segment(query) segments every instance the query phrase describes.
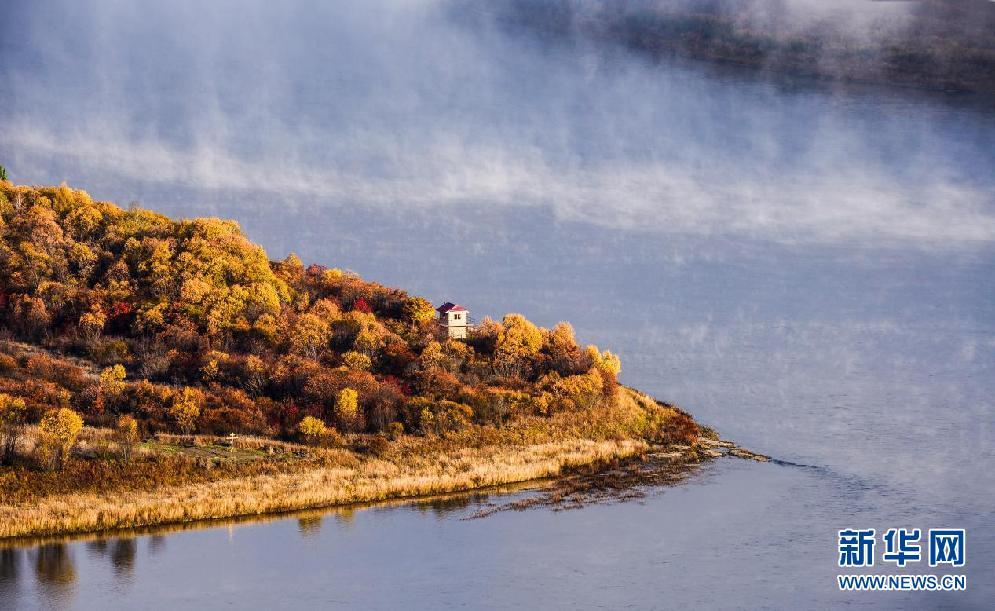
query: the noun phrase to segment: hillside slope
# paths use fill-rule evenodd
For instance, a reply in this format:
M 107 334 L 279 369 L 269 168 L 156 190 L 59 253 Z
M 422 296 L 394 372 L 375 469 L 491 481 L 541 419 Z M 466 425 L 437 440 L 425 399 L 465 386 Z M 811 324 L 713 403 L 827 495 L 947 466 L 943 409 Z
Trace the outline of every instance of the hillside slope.
M 67 187 L 39 188 L 0 183 L 0 331 L 10 338 L 90 360 L 104 370 L 99 380 L 76 380 L 64 385 L 65 402 L 92 424 L 106 424 L 119 414 L 134 414 L 146 435 L 156 432 L 246 433 L 291 438 L 308 415 L 341 432 L 445 433 L 474 425 L 502 426 L 512 419 L 587 408 L 612 399 L 621 362 L 612 353 L 578 345 L 568 323 L 543 330 L 516 313 L 500 321 L 484 320 L 465 341 L 448 340 L 436 322 L 432 303 L 403 291 L 368 282 L 351 273 L 318 265 L 304 266 L 294 254 L 276 263 L 243 235 L 236 223 L 217 219 L 174 220 L 141 208 L 125 210 Z M 32 418 L 38 418 L 52 400 L 22 392 L 8 383 L 6 391 L 25 395 Z M 192 404 L 198 414 L 190 421 L 183 421 L 181 404 Z

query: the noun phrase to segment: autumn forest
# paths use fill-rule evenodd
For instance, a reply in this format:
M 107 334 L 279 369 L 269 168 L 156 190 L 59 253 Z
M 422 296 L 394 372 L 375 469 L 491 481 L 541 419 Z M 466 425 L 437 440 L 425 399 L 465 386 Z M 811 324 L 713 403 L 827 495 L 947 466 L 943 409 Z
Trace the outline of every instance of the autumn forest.
M 213 218 L 177 220 L 137 207 L 126 210 L 68 187 L 26 187 L 2 181 L 0 191 L 0 459 L 11 468 L 0 472 L 0 485 L 12 500 L 26 502 L 57 493 L 142 489 L 221 478 L 199 472 L 198 467 L 224 467 L 230 477 L 307 468 L 390 457 L 408 467 L 412 456 L 436 459 L 471 447 L 539 447 L 546 443 L 624 443 L 629 455 L 646 439 L 692 442 L 700 431 L 689 415 L 619 386 L 620 357 L 593 346 L 579 346 L 568 323 L 544 330 L 517 313 L 479 322 L 465 340 L 449 339 L 429 300 L 363 279 L 350 271 L 302 262 L 295 254 L 274 262 L 232 222 Z M 223 460 L 190 453 L 186 448 L 217 445 L 226 436 L 267 455 L 265 460 Z M 495 482 L 554 472 L 566 464 L 558 457 L 539 474 L 529 460 L 519 475 L 492 476 Z M 578 463 L 618 453 L 619 447 L 600 447 Z M 439 480 L 422 475 L 413 489 L 437 489 Z M 274 469 L 273 453 L 297 458 Z

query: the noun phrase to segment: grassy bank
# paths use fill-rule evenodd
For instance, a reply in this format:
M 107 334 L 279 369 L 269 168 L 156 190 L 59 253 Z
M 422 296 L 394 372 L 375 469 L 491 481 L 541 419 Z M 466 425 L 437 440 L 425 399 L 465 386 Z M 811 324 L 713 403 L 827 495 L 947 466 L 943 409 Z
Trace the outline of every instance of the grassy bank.
M 645 444 L 634 440 L 604 441 L 578 440 L 522 447 L 493 447 L 436 456 L 433 460 L 407 465 L 381 460 L 367 460 L 354 467 L 313 468 L 294 472 L 256 475 L 174 486 L 158 490 L 135 492 L 124 490 L 107 494 L 72 493 L 49 496 L 36 503 L 0 506 L 0 537 L 58 534 L 128 528 L 188 521 L 231 517 L 450 492 L 555 476 L 567 467 L 617 459 L 636 454 L 645 449 Z
M 614 405 L 542 419 L 527 419 L 503 429 L 479 427 L 444 437 L 403 436 L 373 453 L 359 435 L 341 448 L 315 448 L 263 439 L 243 438 L 228 448 L 221 439 L 200 438 L 194 445 L 176 443 L 168 435 L 146 443 L 130 461 L 119 460 L 100 430 L 90 429 L 77 455 L 62 473 L 52 473 L 24 467 L 9 470 L 0 480 L 0 538 L 89 532 L 279 512 L 468 490 L 556 476 L 570 468 L 614 461 L 646 452 L 650 440 L 665 442 L 688 422 L 686 414 L 624 388 Z

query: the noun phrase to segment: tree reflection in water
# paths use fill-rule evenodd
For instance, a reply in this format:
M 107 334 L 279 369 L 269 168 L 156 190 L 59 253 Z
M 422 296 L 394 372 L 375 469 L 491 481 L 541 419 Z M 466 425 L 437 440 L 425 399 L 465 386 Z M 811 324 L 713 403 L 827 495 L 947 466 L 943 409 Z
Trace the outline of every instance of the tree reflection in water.
M 109 558 L 116 576 L 121 577 L 130 576 L 134 570 L 138 546 L 137 539 L 129 537 L 111 539 L 99 539 L 87 542 L 86 547 L 93 557 L 102 559 Z M 150 541 L 150 550 L 155 551 L 162 545 L 161 541 L 156 543 Z M 153 539 L 162 539 L 162 537 L 153 537 Z
M 351 507 L 344 507 L 334 513 L 336 521 L 340 526 L 347 527 L 352 526 L 355 518 L 355 510 Z
M 479 505 L 487 501 L 489 497 L 489 493 L 468 493 L 462 494 L 446 495 L 431 499 L 414 503 L 413 507 L 421 512 L 430 512 L 439 518 L 443 518 L 455 512 L 459 512 L 469 507 Z
M 310 537 L 315 536 L 320 532 L 322 523 L 322 517 L 320 516 L 312 516 L 302 517 L 298 519 L 298 529 L 302 537 Z
M 21 567 L 21 553 L 19 549 L 4 548 L 0 550 L 0 605 L 5 600 L 13 600 L 13 596 L 17 588 Z
M 36 574 L 39 582 L 46 584 L 70 584 L 75 580 L 76 574 L 72 556 L 68 546 L 63 543 L 53 543 L 40 546 L 36 552 Z
M 137 550 L 137 541 L 133 538 L 121 538 L 113 541 L 110 555 L 116 576 L 129 576 L 133 572 Z
M 108 541 L 105 539 L 98 539 L 86 542 L 86 547 L 93 557 L 103 557 L 107 555 L 108 549 Z

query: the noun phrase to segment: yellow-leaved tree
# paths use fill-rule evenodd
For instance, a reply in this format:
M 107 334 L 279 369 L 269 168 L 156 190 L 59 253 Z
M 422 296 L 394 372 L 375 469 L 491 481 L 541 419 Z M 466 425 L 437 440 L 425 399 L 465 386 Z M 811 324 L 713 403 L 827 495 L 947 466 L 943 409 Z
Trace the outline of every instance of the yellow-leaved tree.
M 320 351 L 327 345 L 331 332 L 328 322 L 314 314 L 304 314 L 298 318 L 290 336 L 290 343 L 292 350 L 296 353 L 309 358 L 315 358 Z
M 342 428 L 346 430 L 352 430 L 356 428 L 358 423 L 358 394 L 356 390 L 349 388 L 344 388 L 336 395 L 335 410 L 335 415 Z
M 504 353 L 511 354 L 515 356 L 528 356 L 536 354 L 543 345 L 543 333 L 537 326 L 520 314 L 513 313 L 505 316 L 502 321 L 503 330 L 498 340 L 497 350 L 499 354 Z
M 188 435 L 192 433 L 195 427 L 196 421 L 200 414 L 200 409 L 203 399 L 203 394 L 193 388 L 185 387 L 182 392 L 175 397 L 172 405 L 169 410 L 169 414 L 176 424 L 177 427 L 181 433 Z
M 350 351 L 343 354 L 342 358 L 345 365 L 351 369 L 363 371 L 368 371 L 372 366 L 372 362 L 369 356 L 360 352 Z
M 82 417 L 75 411 L 65 408 L 52 409 L 45 414 L 40 423 L 39 428 L 40 443 L 39 448 L 40 458 L 43 463 L 51 468 L 64 466 L 68 460 L 72 449 L 83 426 Z
M 139 439 L 137 420 L 129 415 L 123 415 L 118 418 L 115 429 L 115 438 L 121 448 L 122 456 L 125 460 L 130 460 L 134 447 L 138 443 Z
M 422 297 L 409 297 L 405 302 L 403 308 L 404 316 L 414 324 L 421 326 L 431 322 L 436 318 L 436 311 L 433 305 Z
M 589 345 L 586 349 L 586 354 L 591 363 L 591 366 L 603 372 L 611 379 L 616 379 L 621 369 L 621 362 L 618 356 L 607 350 L 600 352 L 597 346 Z
M 319 419 L 309 415 L 304 417 L 298 425 L 298 431 L 307 443 L 314 444 L 318 442 L 326 433 L 326 424 Z
M 568 322 L 559 322 L 548 334 L 546 340 L 546 350 L 550 356 L 552 368 L 562 375 L 568 375 L 579 373 L 581 357 L 581 353 L 576 341 L 573 327 Z
M 116 364 L 102 370 L 100 376 L 100 388 L 102 392 L 109 396 L 116 396 L 124 390 L 125 386 L 126 370 L 121 364 Z
M 94 408 L 94 412 L 101 413 L 107 408 L 113 408 L 117 400 L 121 395 L 125 388 L 126 369 L 121 365 L 117 364 L 103 369 L 100 374 L 99 391 Z
M 106 323 L 107 318 L 104 312 L 100 308 L 98 304 L 92 308 L 89 312 L 83 314 L 79 320 L 79 328 L 81 336 L 88 341 L 94 341 L 99 338 Z
M 502 327 L 498 336 L 495 352 L 495 369 L 499 374 L 522 377 L 527 373 L 529 359 L 537 354 L 542 347 L 544 338 L 541 330 L 522 315 L 513 313 L 505 316 L 502 321 Z
M 604 379 L 599 373 L 592 371 L 585 374 L 564 377 L 554 383 L 554 390 L 560 409 L 577 410 L 589 409 L 597 405 L 602 398 L 602 393 L 604 389 Z

